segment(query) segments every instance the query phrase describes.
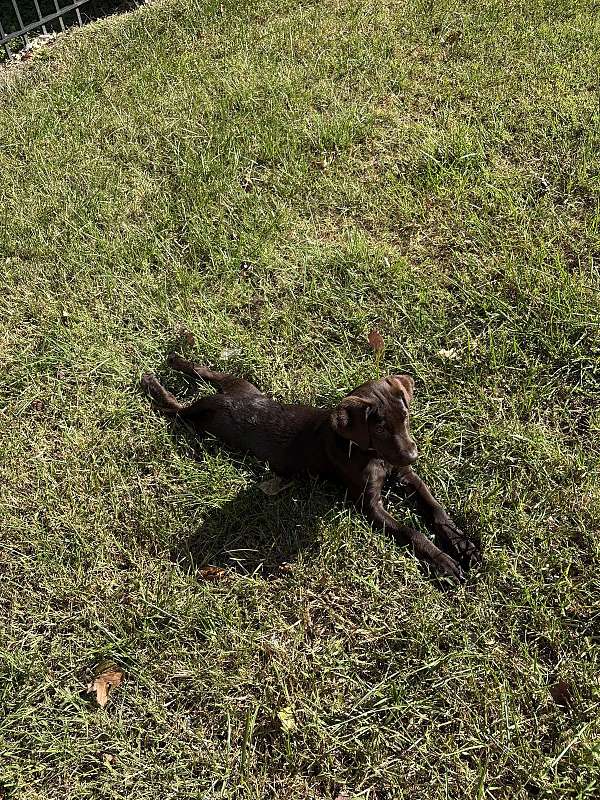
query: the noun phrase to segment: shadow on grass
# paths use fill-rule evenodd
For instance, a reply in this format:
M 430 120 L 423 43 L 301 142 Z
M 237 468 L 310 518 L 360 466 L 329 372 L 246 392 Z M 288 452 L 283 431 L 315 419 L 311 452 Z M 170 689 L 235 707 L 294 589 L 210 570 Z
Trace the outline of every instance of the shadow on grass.
M 275 477 L 265 465 L 247 456 L 230 450 L 211 436 L 197 433 L 189 426 L 173 419 L 170 429 L 171 436 L 177 448 L 201 464 L 209 453 L 226 452 L 233 460 L 244 457 L 244 471 L 249 472 L 252 484 L 219 507 L 207 508 L 202 525 L 190 536 L 171 550 L 171 559 L 186 569 L 194 571 L 209 566 L 233 569 L 243 575 L 257 574 L 264 578 L 279 577 L 286 571 L 286 565 L 295 560 L 301 551 L 316 551 L 318 547 L 318 533 L 323 519 L 342 505 L 342 494 L 329 484 L 315 479 L 298 479 L 288 484 L 276 495 L 267 495 L 260 486 Z M 187 400 L 185 388 L 176 392 L 183 401 Z M 155 413 L 162 413 L 154 407 Z
M 304 486 L 295 483 L 275 497 L 265 495 L 259 485 L 254 485 L 220 507 L 209 511 L 204 522 L 187 540 L 179 544 L 172 553 L 173 560 L 188 569 L 194 570 L 208 566 L 225 567 L 246 575 L 258 575 L 264 578 L 279 577 L 286 572 L 286 565 L 295 560 L 301 551 L 315 551 L 318 547 L 318 533 L 322 517 L 331 510 L 331 498 L 312 485 Z

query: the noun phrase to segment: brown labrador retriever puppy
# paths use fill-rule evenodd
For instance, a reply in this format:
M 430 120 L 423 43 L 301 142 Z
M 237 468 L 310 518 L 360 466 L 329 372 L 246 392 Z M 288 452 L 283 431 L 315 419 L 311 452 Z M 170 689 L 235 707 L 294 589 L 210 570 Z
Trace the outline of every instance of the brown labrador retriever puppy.
M 397 375 L 361 384 L 334 409 L 324 409 L 301 405 L 280 404 L 264 395 L 248 381 L 226 373 L 216 372 L 172 354 L 167 361 L 171 367 L 196 379 L 203 378 L 217 386 L 220 392 L 184 406 L 150 374 L 143 375 L 142 384 L 164 412 L 178 417 L 198 432 L 210 432 L 232 449 L 250 452 L 260 460 L 268 462 L 274 473 L 285 478 L 305 474 L 324 477 L 344 486 L 352 500 L 377 527 L 384 529 L 400 541 L 409 543 L 418 557 L 431 563 L 439 575 L 462 580 L 462 568 L 478 560 L 477 550 L 434 498 L 426 485 L 409 466 L 417 460 L 417 448 L 409 430 L 409 406 L 413 396 L 414 382 L 409 375 Z M 444 550 L 440 549 L 420 531 L 398 523 L 383 507 L 381 493 L 384 481 L 391 476 L 413 492 L 419 508 Z

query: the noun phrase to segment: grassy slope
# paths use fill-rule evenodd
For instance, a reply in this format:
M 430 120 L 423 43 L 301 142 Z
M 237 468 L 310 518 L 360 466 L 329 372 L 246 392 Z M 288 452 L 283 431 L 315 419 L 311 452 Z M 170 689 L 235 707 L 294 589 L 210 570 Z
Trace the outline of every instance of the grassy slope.
M 592 2 L 493 3 L 207 2 L 163 2 L 71 35 L 20 81 L 5 75 L 0 118 L 2 292 L 0 296 L 1 669 L 0 780 L 7 798 L 325 798 L 347 787 L 354 798 L 596 798 L 600 783 L 598 666 L 600 462 L 598 155 L 598 7 Z M 485 571 L 459 592 L 441 593 L 421 575 L 414 561 L 342 506 L 329 487 L 299 485 L 273 500 L 256 490 L 262 468 L 208 444 L 195 460 L 191 443 L 151 412 L 136 387 L 141 370 L 160 368 L 182 325 L 194 332 L 197 360 L 239 370 L 280 398 L 330 402 L 375 371 L 364 336 L 374 324 L 386 337 L 385 368 L 410 369 L 417 377 L 415 425 L 422 453 L 420 472 L 486 547 Z M 102 712 L 80 693 L 95 665 L 107 658 L 122 664 L 129 678 Z M 190 542 L 197 560 L 230 566 L 226 580 L 208 584 L 189 565 Z M 549 690 L 562 680 L 572 689 L 572 706 L 555 703 Z M 292 708 L 297 728 L 288 735 L 278 725 L 277 711 Z

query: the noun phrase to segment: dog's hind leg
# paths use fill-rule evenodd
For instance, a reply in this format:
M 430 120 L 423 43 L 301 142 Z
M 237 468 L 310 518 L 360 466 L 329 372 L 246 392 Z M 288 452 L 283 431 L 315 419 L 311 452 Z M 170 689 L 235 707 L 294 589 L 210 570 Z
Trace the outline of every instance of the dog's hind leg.
M 219 390 L 225 394 L 262 394 L 258 388 L 246 380 L 230 374 L 213 371 L 206 367 L 194 364 L 176 354 L 172 353 L 167 360 L 169 365 L 174 369 L 190 376 L 196 379 L 201 378 L 206 380 L 216 386 Z
M 160 410 L 169 415 L 175 415 L 181 412 L 185 408 L 174 395 L 167 391 L 159 382 L 152 373 L 147 373 L 142 376 L 141 383 L 142 386 L 152 398 L 160 409 Z
M 226 409 L 228 401 L 224 394 L 217 394 L 202 398 L 185 405 L 181 404 L 174 395 L 165 389 L 151 372 L 142 376 L 141 384 L 155 402 L 160 411 L 170 416 L 176 416 L 179 421 L 189 425 L 198 433 L 209 431 L 218 435 L 218 424 L 223 418 L 223 413 Z M 217 425 L 215 430 L 215 421 Z

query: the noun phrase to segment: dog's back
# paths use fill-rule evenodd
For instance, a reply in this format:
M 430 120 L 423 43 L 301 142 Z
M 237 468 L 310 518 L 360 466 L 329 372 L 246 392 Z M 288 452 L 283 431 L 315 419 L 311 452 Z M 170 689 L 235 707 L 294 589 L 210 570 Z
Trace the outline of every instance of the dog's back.
M 214 435 L 228 447 L 235 450 L 249 452 L 260 460 L 266 461 L 275 473 L 285 476 L 302 473 L 323 474 L 323 451 L 325 442 L 321 441 L 326 434 L 324 425 L 330 413 L 325 410 L 297 404 L 281 404 L 261 394 L 217 394 L 189 406 L 178 415 L 197 429 Z

